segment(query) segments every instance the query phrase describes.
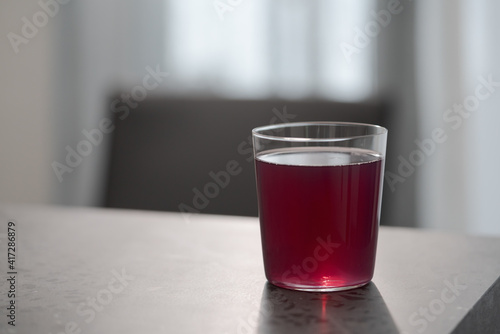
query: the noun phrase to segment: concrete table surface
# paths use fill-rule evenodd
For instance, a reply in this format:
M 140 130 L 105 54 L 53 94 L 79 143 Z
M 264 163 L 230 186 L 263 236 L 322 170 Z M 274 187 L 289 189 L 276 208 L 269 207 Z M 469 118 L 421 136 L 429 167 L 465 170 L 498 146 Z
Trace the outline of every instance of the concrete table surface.
M 500 333 L 500 239 L 432 232 L 414 229 L 382 227 L 380 231 L 374 280 L 364 288 L 334 293 L 296 292 L 275 287 L 267 283 L 264 276 L 258 222 L 256 218 L 207 215 L 191 215 L 187 221 L 181 214 L 143 211 L 10 205 L 0 205 L 0 242 L 1 302 L 0 333 L 180 333 L 279 333 Z M 14 272 L 8 268 L 8 221 L 15 222 L 15 253 Z M 8 324 L 9 306 L 13 299 L 15 307 L 15 327 Z

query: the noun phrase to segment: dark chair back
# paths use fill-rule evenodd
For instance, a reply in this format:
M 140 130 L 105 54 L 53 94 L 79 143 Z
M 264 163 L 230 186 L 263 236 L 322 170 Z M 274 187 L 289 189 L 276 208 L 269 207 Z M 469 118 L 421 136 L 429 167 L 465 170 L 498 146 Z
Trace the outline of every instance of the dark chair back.
M 342 103 L 319 101 L 293 101 L 191 100 L 178 100 L 163 98 L 149 98 L 143 101 L 122 120 L 116 116 L 112 142 L 105 207 L 171 211 L 194 211 L 204 213 L 257 216 L 257 204 L 251 141 L 251 128 L 273 123 L 307 121 L 343 121 L 369 123 L 382 125 L 386 123 L 384 108 L 380 103 Z

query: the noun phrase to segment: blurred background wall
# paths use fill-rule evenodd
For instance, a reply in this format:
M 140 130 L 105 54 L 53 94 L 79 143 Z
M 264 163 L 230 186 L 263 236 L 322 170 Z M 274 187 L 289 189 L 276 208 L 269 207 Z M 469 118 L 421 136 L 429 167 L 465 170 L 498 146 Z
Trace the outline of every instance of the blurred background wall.
M 8 32 L 21 29 L 21 17 L 38 9 L 38 5 L 33 1 L 20 2 L 10 1 L 0 3 L 0 22 L 2 35 L 0 47 L 0 98 L 1 104 L 0 115 L 0 196 L 1 200 L 49 203 L 53 201 L 51 194 L 51 181 L 48 167 L 53 157 L 53 144 L 55 140 L 51 125 L 54 118 L 53 111 L 52 84 L 51 58 L 54 54 L 50 46 L 51 36 L 48 31 L 41 32 L 38 38 L 32 40 L 30 44 L 32 49 L 27 52 L 15 53 L 7 37 Z
M 387 101 L 394 119 L 390 131 L 394 153 L 388 157 L 384 187 L 391 208 L 384 213 L 385 224 L 427 227 L 485 234 L 500 234 L 496 208 L 500 198 L 499 155 L 495 154 L 500 136 L 494 127 L 500 122 L 500 60 L 499 25 L 496 18 L 500 5 L 486 0 L 437 1 L 318 0 L 308 1 L 223 0 L 207 1 L 58 0 L 23 1 L 4 0 L 0 4 L 0 30 L 3 36 L 0 43 L 0 197 L 1 201 L 93 206 L 103 205 L 109 141 L 108 135 L 73 167 L 63 170 L 54 162 L 64 162 L 68 154 L 117 107 L 109 98 L 121 91 L 121 105 L 133 105 L 145 76 L 156 73 L 158 86 L 145 90 L 148 96 L 167 96 L 188 98 L 322 100 L 358 103 L 373 100 Z

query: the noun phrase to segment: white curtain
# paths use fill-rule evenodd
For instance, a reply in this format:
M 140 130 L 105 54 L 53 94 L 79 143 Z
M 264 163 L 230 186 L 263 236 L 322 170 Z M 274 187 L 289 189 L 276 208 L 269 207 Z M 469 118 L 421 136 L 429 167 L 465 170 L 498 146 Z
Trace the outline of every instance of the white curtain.
M 344 43 L 353 44 L 356 26 L 362 29 L 371 16 L 371 11 L 376 7 L 373 0 L 356 1 L 342 0 L 335 1 L 321 0 L 304 1 L 298 0 L 240 0 L 224 1 L 187 0 L 183 1 L 167 0 L 165 15 L 167 22 L 167 32 L 165 41 L 167 66 L 172 74 L 170 92 L 190 94 L 212 94 L 232 98 L 264 98 L 272 96 L 293 99 L 316 97 L 346 101 L 358 101 L 372 97 L 375 90 L 375 71 L 374 67 L 375 41 L 354 55 L 352 61 L 347 60 L 340 46 Z
M 499 152 L 500 132 L 497 128 L 500 123 L 500 22 L 498 18 L 500 3 L 496 1 L 480 0 L 466 0 L 451 2 L 426 0 L 416 3 L 417 87 L 418 114 L 420 123 L 419 140 L 432 137 L 432 131 L 437 128 L 443 129 L 447 141 L 436 145 L 436 152 L 427 157 L 417 174 L 417 210 L 420 226 L 455 230 L 483 234 L 500 234 L 500 223 L 497 210 L 500 203 L 500 157 Z

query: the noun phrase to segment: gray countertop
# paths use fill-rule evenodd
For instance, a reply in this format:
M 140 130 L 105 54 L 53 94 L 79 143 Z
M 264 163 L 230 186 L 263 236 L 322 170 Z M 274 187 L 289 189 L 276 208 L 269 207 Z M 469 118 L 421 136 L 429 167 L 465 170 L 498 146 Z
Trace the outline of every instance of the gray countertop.
M 263 270 L 258 221 L 254 218 L 206 215 L 191 215 L 187 221 L 181 214 L 138 211 L 8 205 L 0 205 L 0 298 L 3 312 L 0 321 L 0 333 L 215 333 L 219 334 L 282 333 L 500 333 L 500 239 L 431 232 L 423 230 L 381 227 L 374 280 L 364 288 L 334 293 L 314 293 L 285 290 L 266 283 Z M 15 221 L 16 242 L 14 275 L 10 275 L 7 261 L 8 221 Z M 6 280 L 15 277 L 15 327 L 8 325 L 11 282 Z

